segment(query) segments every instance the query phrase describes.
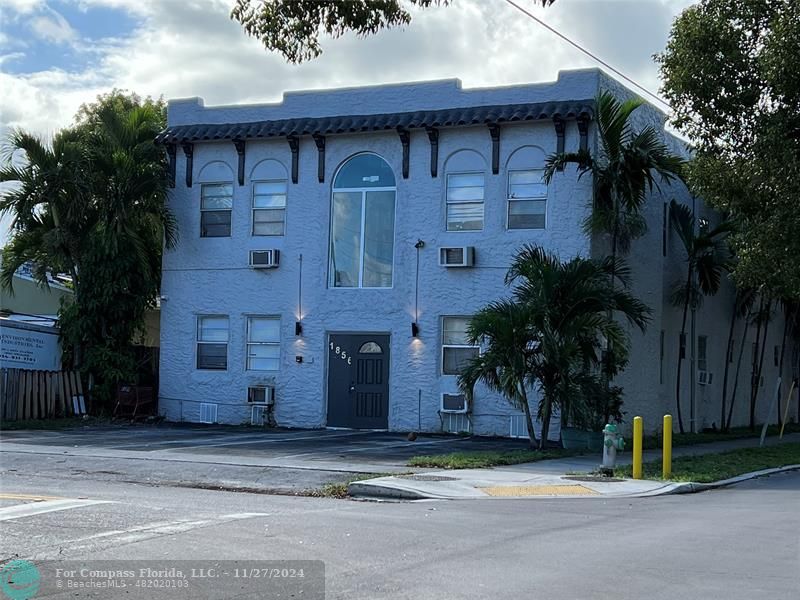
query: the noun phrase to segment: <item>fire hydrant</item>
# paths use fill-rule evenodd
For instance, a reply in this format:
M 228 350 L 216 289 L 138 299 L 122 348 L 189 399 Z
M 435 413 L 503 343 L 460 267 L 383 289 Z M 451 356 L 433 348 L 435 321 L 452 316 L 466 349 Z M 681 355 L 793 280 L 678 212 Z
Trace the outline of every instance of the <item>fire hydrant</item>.
M 615 424 L 607 424 L 604 429 L 603 458 L 601 470 L 604 474 L 612 475 L 616 464 L 616 459 L 617 451 L 621 451 L 625 448 L 625 443 Z

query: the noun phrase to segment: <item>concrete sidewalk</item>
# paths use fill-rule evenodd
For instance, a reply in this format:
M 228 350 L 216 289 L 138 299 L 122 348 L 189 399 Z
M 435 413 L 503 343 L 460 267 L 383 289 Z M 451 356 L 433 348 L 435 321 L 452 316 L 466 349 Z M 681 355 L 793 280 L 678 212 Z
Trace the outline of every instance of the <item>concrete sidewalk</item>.
M 538 497 L 542 498 L 565 497 L 580 498 L 603 497 L 638 497 L 697 491 L 710 487 L 691 483 L 671 483 L 660 481 L 605 478 L 590 475 L 599 468 L 600 456 L 580 456 L 484 469 L 448 470 L 430 471 L 419 474 L 392 476 L 351 483 L 349 487 L 350 494 L 357 497 L 377 497 L 403 499 L 464 499 L 493 497 L 504 498 Z M 742 439 L 673 448 L 673 457 L 712 454 L 740 448 L 759 447 L 759 438 Z M 776 437 L 767 437 L 765 445 L 800 442 L 800 433 L 786 434 L 781 441 Z M 661 460 L 661 450 L 649 450 L 644 453 L 644 462 Z M 618 465 L 630 464 L 632 457 L 630 451 L 619 456 Z M 741 476 L 717 483 L 717 487 L 741 481 Z M 757 474 L 764 475 L 778 471 L 770 469 Z

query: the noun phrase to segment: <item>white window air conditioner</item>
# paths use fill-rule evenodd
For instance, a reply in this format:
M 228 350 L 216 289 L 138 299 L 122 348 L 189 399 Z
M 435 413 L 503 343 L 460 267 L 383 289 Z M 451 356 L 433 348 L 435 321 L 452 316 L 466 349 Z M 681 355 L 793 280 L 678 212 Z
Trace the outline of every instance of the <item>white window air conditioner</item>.
M 269 269 L 279 267 L 280 253 L 279 249 L 271 249 L 269 250 L 254 250 L 250 251 L 249 263 L 251 268 L 256 269 Z
M 460 247 L 439 247 L 439 265 L 446 267 L 472 267 L 474 264 L 475 248 L 471 246 L 464 246 Z
M 444 413 L 463 414 L 468 412 L 468 406 L 465 394 L 450 394 L 444 393 L 441 397 L 441 412 Z
M 275 390 L 274 386 L 253 386 L 248 388 L 248 404 L 255 405 L 270 405 L 274 404 L 275 396 Z

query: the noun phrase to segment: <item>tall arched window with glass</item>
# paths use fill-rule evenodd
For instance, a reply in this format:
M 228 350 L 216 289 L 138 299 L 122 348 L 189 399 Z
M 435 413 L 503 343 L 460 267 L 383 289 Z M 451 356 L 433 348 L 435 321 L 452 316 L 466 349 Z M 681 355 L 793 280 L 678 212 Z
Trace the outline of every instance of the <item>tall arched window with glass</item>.
M 365 153 L 354 156 L 342 165 L 334 179 L 332 201 L 329 283 L 333 287 L 358 288 L 392 288 L 396 188 L 394 175 L 390 166 L 380 156 Z

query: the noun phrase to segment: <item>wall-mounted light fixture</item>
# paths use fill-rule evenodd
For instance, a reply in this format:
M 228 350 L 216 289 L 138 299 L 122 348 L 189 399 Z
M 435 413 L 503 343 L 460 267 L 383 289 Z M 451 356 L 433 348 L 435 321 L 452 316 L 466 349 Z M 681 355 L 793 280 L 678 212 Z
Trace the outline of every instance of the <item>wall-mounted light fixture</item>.
M 420 329 L 418 324 L 419 318 L 419 308 L 418 304 L 419 294 L 419 270 L 420 250 L 424 247 L 425 243 L 422 239 L 418 239 L 414 246 L 416 250 L 416 262 L 415 285 L 415 293 L 414 316 L 411 326 L 412 337 L 417 338 L 419 335 Z
M 295 324 L 295 336 L 301 336 L 303 331 L 302 324 L 303 313 L 302 310 L 302 275 L 303 255 L 300 253 L 299 258 L 298 293 L 298 319 Z

